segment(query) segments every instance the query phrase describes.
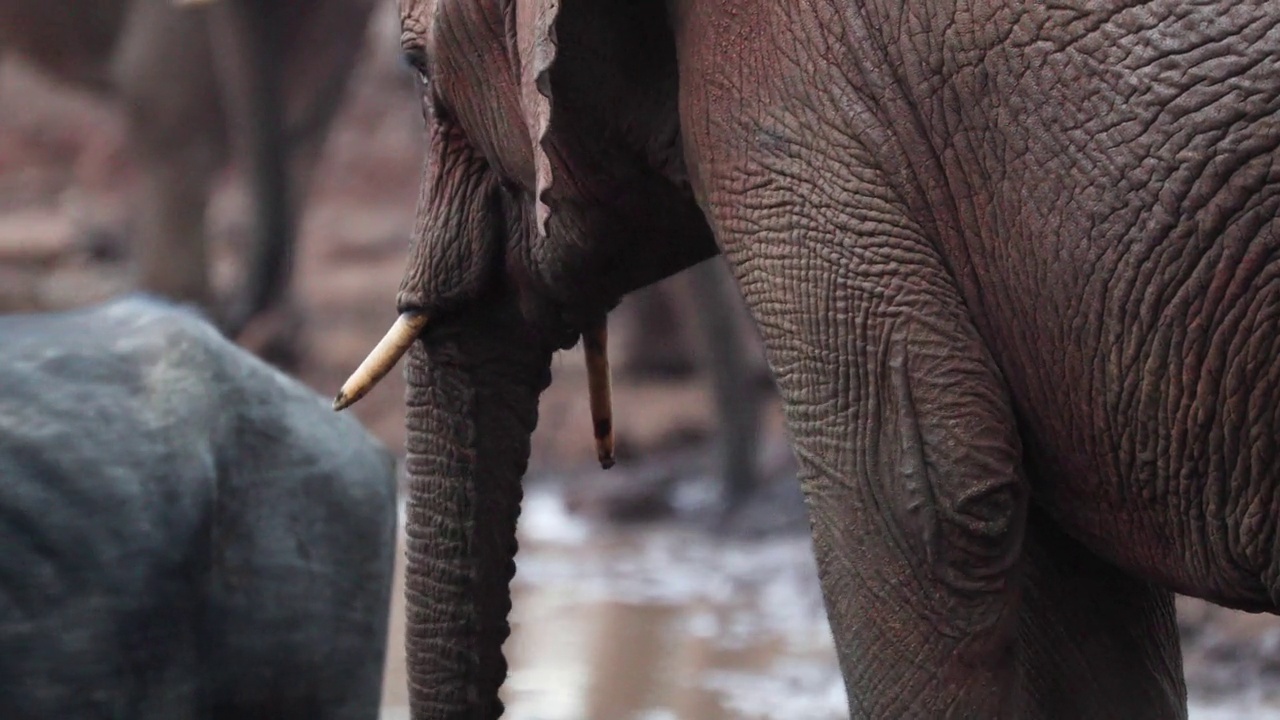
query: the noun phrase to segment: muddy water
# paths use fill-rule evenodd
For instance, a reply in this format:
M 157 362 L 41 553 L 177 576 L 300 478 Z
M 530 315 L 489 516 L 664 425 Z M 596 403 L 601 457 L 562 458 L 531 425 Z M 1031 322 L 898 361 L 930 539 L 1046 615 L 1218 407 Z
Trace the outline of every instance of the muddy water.
M 758 717 L 840 718 L 845 702 L 807 538 L 790 538 L 761 541 L 714 540 L 701 533 L 670 526 L 628 530 L 594 528 L 564 513 L 558 497 L 548 491 L 534 491 L 527 500 L 522 521 L 521 558 L 515 584 L 515 629 L 507 651 L 513 668 L 505 693 L 512 717 L 545 720 L 577 720 L 581 718 L 694 718 L 709 720 Z
M 595 525 L 565 513 L 560 495 L 551 488 L 534 486 L 527 495 L 521 520 L 521 547 L 514 590 L 513 634 L 506 648 L 512 671 L 503 693 L 512 720 L 719 720 L 830 719 L 847 717 L 844 688 L 839 677 L 807 537 L 780 537 L 751 541 L 714 538 L 705 533 L 672 525 L 647 525 L 628 529 Z M 1280 708 L 1250 696 L 1207 702 L 1193 693 L 1191 720 L 1280 720 Z M 408 720 L 403 687 L 402 630 L 397 618 L 393 634 L 384 720 Z

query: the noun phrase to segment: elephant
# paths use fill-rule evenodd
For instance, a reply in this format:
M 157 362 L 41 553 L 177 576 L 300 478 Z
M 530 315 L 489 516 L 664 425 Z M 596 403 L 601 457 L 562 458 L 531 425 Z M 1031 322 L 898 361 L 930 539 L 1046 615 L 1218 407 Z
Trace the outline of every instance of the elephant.
M 232 343 L 194 311 L 156 298 L 130 295 L 98 305 L 64 312 L 20 314 L 0 318 L 0 540 L 0 705 L 12 720 L 103 718 L 315 718 L 376 720 L 381 699 L 398 520 L 395 457 L 352 418 L 336 418 L 316 393 Z
M 207 309 L 230 336 L 248 335 L 247 345 L 278 345 L 282 363 L 290 364 L 296 312 L 289 305 L 289 284 L 298 219 L 317 162 L 356 60 L 376 0 L 320 0 L 316 2 L 236 0 L 91 0 L 69 4 L 27 0 L 0 0 L 0 54 L 21 58 L 56 79 L 116 101 L 126 117 L 126 146 L 142 173 L 133 222 L 139 289 Z M 216 176 L 235 150 L 243 160 L 254 203 L 253 243 L 241 286 L 226 302 L 215 302 L 210 277 L 204 216 Z
M 634 0 L 403 0 L 404 53 L 419 71 L 427 138 L 423 188 L 391 332 L 334 401 L 342 408 L 407 352 L 407 658 L 414 719 L 499 717 L 522 476 L 552 356 L 600 324 L 622 296 L 720 252 L 727 260 L 764 341 L 799 464 L 823 595 L 853 718 L 1179 718 L 1188 714 L 1173 600 L 1175 592 L 1258 613 L 1280 610 L 1280 457 L 1280 232 L 1280 6 L 1259 0 L 1063 0 L 1051 4 L 994 0 Z
M 666 282 L 645 289 L 631 297 L 630 352 L 618 373 L 639 376 L 680 376 L 701 369 L 709 381 L 717 439 L 713 470 L 721 485 L 721 511 L 725 520 L 757 495 L 769 474 L 758 456 L 765 404 L 775 396 L 757 339 L 752 332 L 741 297 L 726 265 L 719 257 L 698 264 Z

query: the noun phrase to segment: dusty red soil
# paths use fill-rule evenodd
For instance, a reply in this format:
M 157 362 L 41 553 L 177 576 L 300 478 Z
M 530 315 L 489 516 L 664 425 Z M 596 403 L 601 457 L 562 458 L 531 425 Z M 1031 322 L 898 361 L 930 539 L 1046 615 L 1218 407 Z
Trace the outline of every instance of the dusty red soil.
M 306 349 L 298 375 L 321 393 L 332 394 L 394 318 L 393 301 L 405 255 L 417 190 L 422 143 L 419 110 L 406 78 L 395 66 L 395 31 L 382 24 L 370 34 L 377 41 L 359 69 L 329 145 L 302 226 L 296 279 L 297 297 L 306 317 Z M 94 226 L 106 226 L 127 237 L 127 193 L 136 179 L 121 144 L 121 126 L 110 103 L 53 86 L 29 71 L 11 64 L 0 65 L 0 312 L 66 308 L 100 299 L 129 287 L 124 263 L 93 260 L 80 242 Z M 1183 599 L 1180 609 L 1186 638 L 1188 677 L 1197 687 L 1225 694 L 1280 681 L 1280 621 L 1270 616 L 1246 615 Z M 631 453 L 659 452 L 665 438 L 708 431 L 711 405 L 703 383 L 634 384 L 621 380 L 615 396 L 621 444 Z M 557 358 L 554 383 L 544 396 L 531 464 L 533 471 L 588 471 L 594 461 L 581 356 L 574 350 Z M 210 220 L 217 246 L 216 276 L 222 288 L 230 286 L 245 233 L 244 199 L 232 173 L 214 202 Z M 392 449 L 403 447 L 403 380 L 395 372 L 353 410 Z

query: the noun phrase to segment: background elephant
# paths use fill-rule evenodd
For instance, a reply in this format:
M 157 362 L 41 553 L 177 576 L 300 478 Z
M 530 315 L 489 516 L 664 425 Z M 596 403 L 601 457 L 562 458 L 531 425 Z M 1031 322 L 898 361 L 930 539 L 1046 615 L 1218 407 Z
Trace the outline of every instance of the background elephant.
M 543 0 L 404 2 L 405 51 L 421 72 L 429 143 L 416 238 L 396 304 L 428 321 L 408 359 L 409 657 L 415 718 L 498 716 L 521 477 L 552 355 L 598 324 L 621 295 L 723 251 L 759 326 L 785 402 L 808 503 L 818 564 L 854 717 L 1181 717 L 1186 709 L 1171 590 L 1257 611 L 1276 610 L 1277 382 L 1277 242 L 1280 15 L 1270 3 L 1060 3 L 700 2 L 600 4 Z
M 719 483 L 719 511 L 726 522 L 778 475 L 791 472 L 791 464 L 761 450 L 767 406 L 777 398 L 758 338 L 730 271 L 721 258 L 714 258 L 636 293 L 612 318 L 610 329 L 614 377 L 622 382 L 697 377 L 709 385 L 714 421 L 710 473 Z M 644 488 L 645 478 L 627 475 L 616 481 L 619 488 L 605 501 L 610 515 L 621 517 L 641 508 L 631 507 L 655 495 L 668 496 L 679 474 L 688 472 L 688 459 L 680 455 L 675 461 L 648 466 L 654 487 Z M 611 478 L 592 477 L 583 479 L 581 493 L 589 497 L 602 482 Z M 634 458 L 626 464 L 634 466 L 641 458 Z M 627 425 L 623 422 L 618 432 L 625 433 Z
M 126 116 L 129 151 L 143 173 L 133 224 L 139 286 L 145 290 L 208 309 L 227 333 L 238 336 L 255 317 L 265 323 L 248 340 L 252 346 L 280 340 L 281 361 L 290 361 L 288 343 L 297 320 L 285 313 L 297 220 L 316 163 L 360 47 L 375 0 L 320 0 L 316 2 L 225 0 L 187 5 L 173 0 L 93 0 L 66 5 L 30 0 L 0 0 L 0 54 L 13 53 L 62 80 L 117 100 Z M 255 213 L 251 256 L 244 264 L 244 284 L 231 299 L 216 305 L 210 279 L 204 214 L 215 178 L 233 154 L 238 149 L 250 181 Z
M 374 718 L 378 717 L 397 523 L 394 458 L 353 419 L 334 417 L 315 393 L 226 341 L 206 322 L 167 304 L 133 297 L 77 311 L 0 317 L 0 534 L 6 552 L 0 566 L 0 688 L 5 718 Z

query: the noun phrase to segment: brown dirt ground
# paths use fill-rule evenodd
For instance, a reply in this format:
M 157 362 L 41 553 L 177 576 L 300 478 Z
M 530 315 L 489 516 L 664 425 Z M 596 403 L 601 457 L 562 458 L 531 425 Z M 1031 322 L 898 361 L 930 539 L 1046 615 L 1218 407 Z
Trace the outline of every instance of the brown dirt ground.
M 302 227 L 296 279 L 297 295 L 306 314 L 306 352 L 298 375 L 321 393 L 331 394 L 390 323 L 416 197 L 422 144 L 418 106 L 395 62 L 396 30 L 385 12 L 369 35 L 375 41 L 358 71 L 328 146 Z M 0 65 L 0 312 L 67 308 L 102 298 L 129 286 L 121 263 L 105 264 L 91 260 L 76 239 L 99 223 L 120 229 L 128 216 L 125 200 L 135 178 L 121 144 L 121 125 L 109 102 L 59 88 L 12 62 Z M 1184 598 L 1180 600 L 1189 681 L 1202 691 L 1226 694 L 1273 684 L 1280 678 L 1280 622 L 1277 618 L 1229 611 Z M 705 386 L 693 382 L 635 385 L 619 381 L 615 398 L 621 443 L 640 453 L 658 450 L 665 438 L 708 430 L 710 405 Z M 553 384 L 544 397 L 530 468 L 535 471 L 590 468 L 593 458 L 581 357 L 575 350 L 558 357 Z M 216 277 L 221 287 L 229 286 L 245 236 L 243 195 L 233 180 L 214 199 L 210 221 L 216 244 Z M 395 372 L 353 410 L 391 449 L 403 447 L 403 379 Z M 403 666 L 393 640 L 388 682 L 394 699 L 402 698 Z M 776 435 L 779 420 L 775 411 L 770 421 Z

